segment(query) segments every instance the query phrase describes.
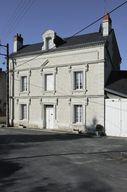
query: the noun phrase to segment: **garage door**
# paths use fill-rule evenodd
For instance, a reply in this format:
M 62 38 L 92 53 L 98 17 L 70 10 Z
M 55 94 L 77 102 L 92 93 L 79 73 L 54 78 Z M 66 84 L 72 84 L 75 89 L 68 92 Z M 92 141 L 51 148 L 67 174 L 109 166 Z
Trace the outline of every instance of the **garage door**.
M 106 135 L 111 136 L 120 136 L 127 137 L 127 100 L 125 99 L 106 99 L 106 108 L 105 125 Z

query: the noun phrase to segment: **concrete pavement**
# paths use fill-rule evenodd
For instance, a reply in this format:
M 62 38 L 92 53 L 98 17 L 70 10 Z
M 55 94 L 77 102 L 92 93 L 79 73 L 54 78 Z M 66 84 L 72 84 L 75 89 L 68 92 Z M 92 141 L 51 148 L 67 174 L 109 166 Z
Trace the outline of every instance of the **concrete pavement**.
M 109 137 L 95 138 L 87 138 L 82 135 L 78 135 L 62 133 L 39 131 L 24 129 L 0 128 L 0 191 L 3 192 L 64 192 L 96 192 L 94 191 L 103 192 L 123 192 L 127 191 L 127 138 L 113 138 Z

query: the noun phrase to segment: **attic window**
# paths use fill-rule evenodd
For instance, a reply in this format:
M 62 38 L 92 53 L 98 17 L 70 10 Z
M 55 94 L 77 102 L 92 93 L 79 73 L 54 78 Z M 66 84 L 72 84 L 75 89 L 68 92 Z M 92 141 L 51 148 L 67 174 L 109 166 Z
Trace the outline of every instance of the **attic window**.
M 51 37 L 47 37 L 46 40 L 46 49 L 48 50 L 52 48 L 52 38 Z
M 44 41 L 42 48 L 42 50 L 49 50 L 56 47 L 55 42 L 54 44 L 54 40 L 56 36 L 55 32 L 51 30 L 49 30 L 44 33 L 43 34 L 42 38 L 43 36 L 43 43 Z

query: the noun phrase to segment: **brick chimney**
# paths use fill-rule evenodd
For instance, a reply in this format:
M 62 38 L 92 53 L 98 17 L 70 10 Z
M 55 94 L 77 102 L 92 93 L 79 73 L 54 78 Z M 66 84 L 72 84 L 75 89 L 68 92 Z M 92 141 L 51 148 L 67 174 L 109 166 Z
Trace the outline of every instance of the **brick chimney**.
M 23 39 L 20 33 L 19 35 L 18 32 L 14 37 L 14 50 L 12 51 L 17 52 L 23 45 Z
M 102 35 L 104 36 L 108 36 L 109 35 L 112 28 L 112 21 L 110 17 L 109 13 L 105 13 L 104 17 L 103 15 L 102 26 Z

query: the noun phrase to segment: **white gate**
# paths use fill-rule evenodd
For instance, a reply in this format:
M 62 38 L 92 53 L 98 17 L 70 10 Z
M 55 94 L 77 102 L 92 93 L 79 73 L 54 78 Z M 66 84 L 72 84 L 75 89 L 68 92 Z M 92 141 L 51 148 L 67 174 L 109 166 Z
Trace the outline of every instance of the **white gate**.
M 106 99 L 106 106 L 105 127 L 106 135 L 111 136 L 120 136 L 127 137 L 127 99 Z

